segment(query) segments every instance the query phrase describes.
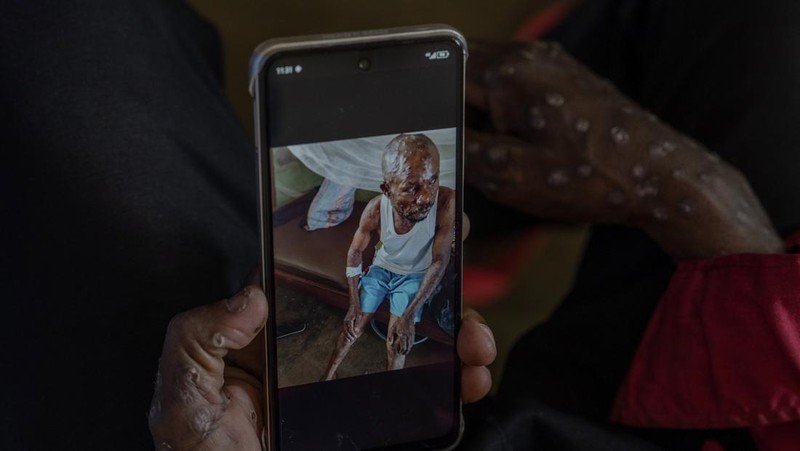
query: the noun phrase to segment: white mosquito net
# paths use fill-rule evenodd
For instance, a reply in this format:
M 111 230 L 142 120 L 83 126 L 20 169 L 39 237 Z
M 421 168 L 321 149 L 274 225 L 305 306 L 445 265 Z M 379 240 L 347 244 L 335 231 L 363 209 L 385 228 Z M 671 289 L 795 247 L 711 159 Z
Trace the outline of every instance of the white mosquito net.
M 382 182 L 381 159 L 384 148 L 397 134 L 382 136 L 288 146 L 290 152 L 313 172 L 336 183 L 369 191 L 379 191 L 379 186 Z M 440 154 L 440 185 L 455 188 L 455 166 L 456 128 L 448 128 L 414 133 L 422 133 L 429 137 L 436 145 Z

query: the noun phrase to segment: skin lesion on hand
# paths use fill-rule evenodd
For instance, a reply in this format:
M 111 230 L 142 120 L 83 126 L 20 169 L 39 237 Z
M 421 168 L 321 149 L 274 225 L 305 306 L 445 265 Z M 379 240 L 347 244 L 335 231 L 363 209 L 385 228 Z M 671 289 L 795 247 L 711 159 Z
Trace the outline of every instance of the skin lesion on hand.
M 468 179 L 490 198 L 529 213 L 555 220 L 622 224 L 642 228 L 676 259 L 701 258 L 735 252 L 775 252 L 783 248 L 766 214 L 741 173 L 692 139 L 679 133 L 621 94 L 607 81 L 596 76 L 557 46 L 539 43 L 526 44 L 518 43 L 508 46 L 480 46 L 473 50 L 474 61 L 468 95 L 473 106 L 488 113 L 489 122 L 468 133 L 466 173 Z

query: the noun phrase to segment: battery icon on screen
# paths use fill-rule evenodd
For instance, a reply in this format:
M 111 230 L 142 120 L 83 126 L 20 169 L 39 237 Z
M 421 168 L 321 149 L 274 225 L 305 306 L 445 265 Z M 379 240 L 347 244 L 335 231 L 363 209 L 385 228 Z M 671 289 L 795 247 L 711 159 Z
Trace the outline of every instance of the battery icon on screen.
M 438 50 L 440 51 L 428 52 L 425 53 L 425 57 L 430 60 L 435 60 L 446 59 L 450 56 L 450 52 L 446 50 Z

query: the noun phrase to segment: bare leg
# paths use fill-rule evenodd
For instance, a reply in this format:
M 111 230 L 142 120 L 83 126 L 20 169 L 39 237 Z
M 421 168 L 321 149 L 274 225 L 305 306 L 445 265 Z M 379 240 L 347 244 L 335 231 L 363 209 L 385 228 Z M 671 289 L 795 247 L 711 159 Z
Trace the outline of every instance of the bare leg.
M 353 344 L 363 333 L 364 329 L 374 314 L 372 313 L 364 313 L 356 326 L 356 335 L 354 338 L 350 338 L 346 332 L 345 325 L 337 340 L 336 346 L 332 355 L 326 373 L 322 380 L 331 380 L 335 378 L 336 371 Z
M 388 343 L 388 338 L 386 343 L 387 355 L 387 370 L 392 370 L 401 369 L 405 367 L 406 354 L 400 354 L 395 352 L 393 346 Z M 389 323 L 388 330 L 391 330 L 394 323 L 400 319 L 398 317 L 392 314 L 390 317 Z M 415 334 L 413 332 L 410 339 L 413 344 Z

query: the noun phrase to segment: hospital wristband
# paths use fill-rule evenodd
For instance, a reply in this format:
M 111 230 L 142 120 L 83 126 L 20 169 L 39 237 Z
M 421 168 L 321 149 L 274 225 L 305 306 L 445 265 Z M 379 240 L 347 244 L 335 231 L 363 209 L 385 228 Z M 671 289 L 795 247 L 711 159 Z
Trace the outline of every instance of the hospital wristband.
M 360 266 L 356 267 L 346 267 L 346 277 L 349 278 L 360 276 L 362 272 L 362 268 L 363 267 Z

